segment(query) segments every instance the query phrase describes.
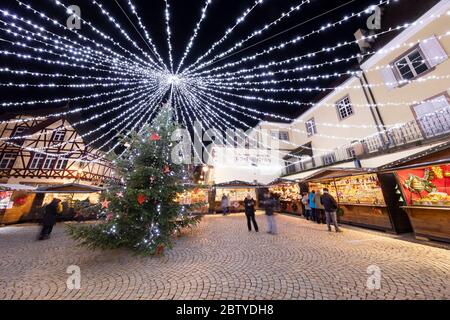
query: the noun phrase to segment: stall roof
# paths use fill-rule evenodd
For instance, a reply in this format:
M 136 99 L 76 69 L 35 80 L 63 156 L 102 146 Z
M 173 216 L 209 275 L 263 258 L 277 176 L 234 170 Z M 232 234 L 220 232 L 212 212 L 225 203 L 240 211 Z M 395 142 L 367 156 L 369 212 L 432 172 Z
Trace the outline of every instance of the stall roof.
M 280 184 L 288 184 L 297 183 L 297 181 L 296 180 L 292 180 L 288 179 L 279 178 L 267 184 L 267 186 L 272 186 Z
M 331 179 L 345 176 L 372 173 L 376 171 L 374 168 L 328 168 L 319 171 L 305 178 L 304 180 L 309 181 L 325 179 Z
M 396 169 L 402 167 L 433 164 L 440 163 L 446 163 L 450 162 L 450 141 L 432 146 L 420 151 L 384 165 L 379 167 L 379 169 L 385 171 L 391 169 Z
M 93 193 L 103 191 L 103 188 L 92 186 L 73 183 L 69 184 L 57 185 L 55 185 L 37 188 L 36 193 Z
M 0 190 L 5 191 L 33 191 L 37 189 L 36 187 L 32 186 L 25 185 L 19 184 L 0 184 Z
M 243 181 L 235 180 L 236 181 L 232 181 L 218 184 L 214 185 L 215 188 L 252 188 L 256 187 L 256 188 L 260 187 L 264 187 L 264 185 L 257 183 L 252 183 Z

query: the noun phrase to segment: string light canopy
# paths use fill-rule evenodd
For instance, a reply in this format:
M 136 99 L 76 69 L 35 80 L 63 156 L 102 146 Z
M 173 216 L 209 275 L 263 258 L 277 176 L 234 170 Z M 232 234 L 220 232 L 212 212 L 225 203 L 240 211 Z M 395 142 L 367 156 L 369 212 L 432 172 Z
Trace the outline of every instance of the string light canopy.
M 386 34 L 403 30 L 439 17 L 434 15 L 376 32 L 362 39 L 328 44 L 326 47 L 297 50 L 306 41 L 339 32 L 339 27 L 370 16 L 375 6 L 391 6 L 400 1 L 387 0 L 367 1 L 368 7 L 355 11 L 348 10 L 343 16 L 333 15 L 331 21 L 303 32 L 302 28 L 289 28 L 289 36 L 280 36 L 283 32 L 274 33 L 280 25 L 301 20 L 301 14 L 320 0 L 299 0 L 289 7 L 279 4 L 280 12 L 269 17 L 263 25 L 249 26 L 251 19 L 264 13 L 265 5 L 272 0 L 249 1 L 241 13 L 223 27 L 224 31 L 202 53 L 198 42 L 205 30 L 214 6 L 219 5 L 217 0 L 204 0 L 200 2 L 194 26 L 187 41 L 179 38 L 174 30 L 174 0 L 161 0 L 161 6 L 154 6 L 161 11 L 162 19 L 159 30 L 149 27 L 143 19 L 142 2 L 137 0 L 117 0 L 111 1 L 87 0 L 81 12 L 74 10 L 69 0 L 42 0 L 39 5 L 28 0 L 15 0 L 16 7 L 5 9 L 0 4 L 0 57 L 8 63 L 0 65 L 0 76 L 8 77 L 8 81 L 0 81 L 0 88 L 41 90 L 47 92 L 45 98 L 23 98 L 14 101 L 0 100 L 0 112 L 18 111 L 69 103 L 69 110 L 50 112 L 46 115 L 28 116 L 18 119 L 0 120 L 0 126 L 35 120 L 44 120 L 82 112 L 89 115 L 71 125 L 75 126 L 91 124 L 94 128 L 80 135 L 90 144 L 99 143 L 111 153 L 118 149 L 117 137 L 143 127 L 154 119 L 164 102 L 172 108 L 174 120 L 186 127 L 203 142 L 204 136 L 193 127 L 196 121 L 200 122 L 201 130 L 252 129 L 250 123 L 270 118 L 292 123 L 295 117 L 286 116 L 283 112 L 267 111 L 267 106 L 273 105 L 282 110 L 286 108 L 299 108 L 306 110 L 315 104 L 297 99 L 302 94 L 319 93 L 338 89 L 322 82 L 345 76 L 355 76 L 358 71 L 352 68 L 338 72 L 330 72 L 328 67 L 343 66 L 366 56 L 398 49 L 398 47 L 344 55 L 340 51 L 358 47 L 359 41 L 369 41 Z M 1 137 L 0 141 L 13 145 L 21 139 L 37 137 L 42 133 Z M 448 79 L 449 75 L 440 75 L 409 81 L 411 84 Z M 318 134 L 326 138 L 353 141 L 355 137 L 342 137 L 329 134 Z M 102 24 L 82 13 L 89 10 L 103 18 Z M 344 123 L 318 123 L 317 126 L 348 128 Z M 385 129 L 372 124 L 360 123 L 349 127 Z M 164 35 L 164 47 L 158 46 L 155 40 L 158 32 Z M 71 28 L 67 22 L 68 17 L 79 22 L 81 28 Z M 241 139 L 254 140 L 248 133 L 239 132 Z M 48 154 L 43 146 L 29 151 Z M 373 72 L 393 66 L 378 66 L 366 72 Z M 362 89 L 361 85 L 348 85 L 344 89 Z M 405 101 L 385 104 L 391 106 L 412 103 Z M 365 85 L 371 87 L 386 85 L 381 82 Z M 435 37 L 439 39 L 450 36 L 448 32 Z M 296 132 L 305 133 L 305 129 L 293 128 Z M 256 53 L 247 53 L 252 47 L 256 47 Z M 62 146 L 72 141 L 62 141 L 57 146 Z M 370 108 L 371 104 L 364 104 L 357 107 Z M 405 48 L 417 43 L 404 43 Z M 325 152 L 330 150 L 316 149 Z

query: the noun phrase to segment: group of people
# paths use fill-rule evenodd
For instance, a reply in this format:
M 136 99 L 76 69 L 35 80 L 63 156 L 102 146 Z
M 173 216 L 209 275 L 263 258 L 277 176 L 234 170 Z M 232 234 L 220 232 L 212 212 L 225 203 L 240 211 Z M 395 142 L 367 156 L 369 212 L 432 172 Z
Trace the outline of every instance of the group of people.
M 303 193 L 301 201 L 305 208 L 304 215 L 307 220 L 310 220 L 319 224 L 326 223 L 328 228 L 328 231 L 332 231 L 331 225 L 333 225 L 336 232 L 342 232 L 338 225 L 337 218 L 337 214 L 338 206 L 337 202 L 334 198 L 329 192 L 328 188 L 324 188 L 322 194 L 313 190 L 308 193 Z
M 266 218 L 267 218 L 268 230 L 267 232 L 270 234 L 277 234 L 277 227 L 275 218 L 274 213 L 277 203 L 277 202 L 273 196 L 269 191 L 264 194 L 264 199 L 259 202 L 264 206 Z M 260 231 L 259 230 L 258 225 L 255 218 L 255 211 L 256 201 L 252 198 L 250 194 L 248 194 L 244 201 L 245 213 L 247 220 L 248 231 L 252 231 L 252 223 L 256 232 Z
M 330 194 L 328 189 L 324 188 L 321 193 L 314 190 L 308 193 L 303 193 L 301 200 L 305 208 L 304 215 L 306 219 L 315 222 L 319 224 L 326 223 L 329 231 L 332 231 L 332 227 L 333 225 L 336 232 L 342 232 L 338 225 L 337 216 L 338 205 L 336 199 Z M 266 192 L 263 199 L 260 202 L 264 209 L 267 220 L 268 229 L 268 233 L 273 234 L 277 234 L 277 226 L 274 214 L 278 202 L 270 192 Z M 245 213 L 247 220 L 248 231 L 252 231 L 252 224 L 255 231 L 259 231 L 258 225 L 255 218 L 255 210 L 256 202 L 249 193 L 244 201 Z M 222 210 L 223 208 L 225 194 L 222 199 Z

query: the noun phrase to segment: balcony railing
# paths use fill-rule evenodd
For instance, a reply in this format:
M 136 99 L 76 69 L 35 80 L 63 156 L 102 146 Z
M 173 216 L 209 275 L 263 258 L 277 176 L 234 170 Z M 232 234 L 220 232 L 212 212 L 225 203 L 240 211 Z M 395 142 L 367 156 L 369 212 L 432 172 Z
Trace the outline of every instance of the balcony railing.
M 425 141 L 433 139 L 438 139 L 446 135 L 450 134 L 450 106 L 435 113 L 427 115 L 420 118 L 398 126 L 395 126 L 355 143 L 341 146 L 328 154 L 322 154 L 312 157 L 307 157 L 300 159 L 294 156 L 290 159 L 284 171 L 285 175 L 297 173 L 311 169 L 325 167 L 336 163 L 352 161 L 358 158 L 367 158 L 390 150 L 395 148 L 406 147 L 420 141 Z

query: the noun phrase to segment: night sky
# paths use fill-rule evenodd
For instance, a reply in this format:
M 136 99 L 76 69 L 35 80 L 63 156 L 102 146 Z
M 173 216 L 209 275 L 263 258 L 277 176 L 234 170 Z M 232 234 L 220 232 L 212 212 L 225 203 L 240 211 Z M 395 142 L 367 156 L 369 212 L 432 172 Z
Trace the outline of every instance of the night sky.
M 243 51 L 215 64 L 215 67 L 227 62 L 233 62 L 245 56 L 250 55 L 299 35 L 303 35 L 319 28 L 324 24 L 340 20 L 346 15 L 366 9 L 370 5 L 377 4 L 379 0 L 332 1 L 326 0 L 311 0 L 311 3 L 303 5 L 301 9 L 268 31 L 246 43 Z M 209 49 L 214 42 L 221 38 L 227 28 L 233 26 L 236 19 L 247 8 L 253 5 L 253 0 L 232 1 L 228 0 L 212 0 L 199 34 L 185 64 L 186 67 Z M 263 63 L 285 59 L 322 49 L 326 46 L 334 46 L 339 42 L 355 40 L 353 34 L 358 28 L 365 27 L 367 14 L 360 18 L 352 19 L 341 25 L 309 38 L 274 54 L 269 54 L 249 64 L 242 64 L 230 71 Z M 179 62 L 204 5 L 204 0 L 169 0 L 171 7 L 172 44 L 175 66 Z M 210 57 L 233 46 L 240 39 L 246 37 L 253 31 L 276 19 L 293 6 L 300 4 L 302 0 L 265 0 L 263 4 L 253 11 L 244 23 L 237 27 L 228 40 L 219 46 Z M 163 58 L 168 63 L 168 48 L 166 39 L 163 0 L 134 0 L 137 10 L 150 33 Z M 110 90 L 106 88 L 73 89 L 61 88 L 41 89 L 37 90 L 28 88 L 18 89 L 0 87 L 1 101 L 18 101 L 39 98 L 56 98 L 77 96 Z M 77 4 L 81 9 L 82 17 L 91 22 L 99 29 L 110 35 L 130 51 L 137 52 L 118 31 L 101 14 L 99 9 L 86 0 L 61 1 L 66 5 Z M 68 67 L 57 67 L 1 56 L 0 66 L 42 72 L 59 72 L 89 74 L 89 72 Z M 259 102 L 251 102 L 237 98 L 231 101 L 251 108 L 293 118 L 304 112 L 305 107 Z M 15 0 L 1 0 L 0 8 L 38 22 L 49 30 L 56 31 L 61 35 L 69 35 L 71 33 L 52 26 L 18 4 Z M 126 30 L 130 37 L 134 39 L 142 48 L 147 48 L 114 0 L 100 1 Z M 68 14 L 50 0 L 22 0 L 64 24 Z M 352 55 L 360 52 L 357 44 L 329 53 L 322 53 L 311 59 L 305 59 L 299 64 L 315 64 Z M 83 83 L 77 80 L 39 78 L 35 79 L 25 76 L 11 76 L 0 73 L 1 83 L 13 82 L 20 83 L 26 82 L 31 83 L 49 82 L 56 83 Z M 261 97 L 293 101 L 310 102 L 321 93 L 314 91 L 310 93 L 280 94 L 256 93 Z M 336 66 L 298 73 L 299 77 L 336 72 L 344 72 L 355 67 L 358 62 L 354 60 L 347 63 L 341 63 Z M 313 87 L 331 87 L 337 78 L 326 80 L 303 82 L 294 86 Z M 28 49 L 15 47 L 5 41 L 0 41 L 0 49 L 30 53 Z M 106 45 L 108 41 L 101 40 L 84 24 L 81 33 L 89 37 L 94 37 Z M 33 109 L 53 109 L 66 104 L 57 104 L 33 106 Z M 250 125 L 254 125 L 257 121 L 235 113 L 234 115 Z M 82 102 L 72 102 L 71 107 L 80 107 L 93 102 L 86 100 Z M 131 15 L 126 0 L 118 0 L 121 6 Z M 15 39 L 1 30 L 0 39 Z M 17 111 L 17 107 L 0 108 L 0 113 L 6 110 Z M 101 123 L 103 119 L 89 125 L 93 127 Z M 255 95 L 248 92 L 235 92 L 242 94 Z M 86 117 L 92 114 L 89 112 L 80 116 Z M 268 37 L 272 38 L 259 44 Z M 284 88 L 289 85 L 277 85 Z M 289 67 L 297 66 L 292 63 Z

